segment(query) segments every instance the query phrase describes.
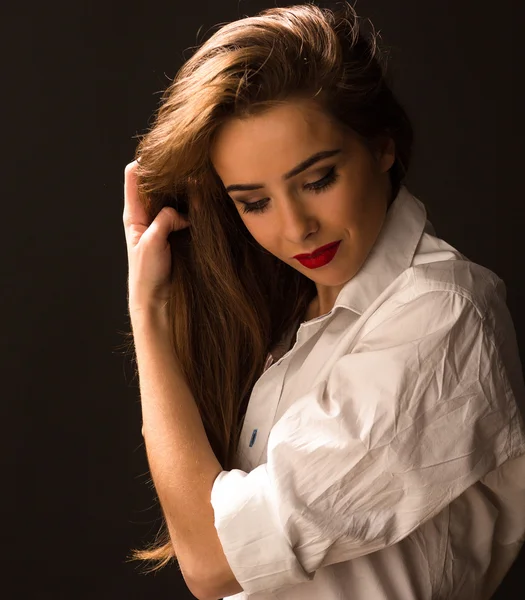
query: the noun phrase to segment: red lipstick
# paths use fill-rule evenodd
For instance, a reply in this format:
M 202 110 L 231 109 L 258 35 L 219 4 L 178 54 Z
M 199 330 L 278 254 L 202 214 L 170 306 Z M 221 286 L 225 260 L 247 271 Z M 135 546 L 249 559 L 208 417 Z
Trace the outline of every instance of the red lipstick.
M 304 266 L 311 269 L 319 268 L 329 263 L 334 257 L 342 240 L 331 243 L 316 249 L 310 254 L 299 254 L 293 257 L 299 261 Z

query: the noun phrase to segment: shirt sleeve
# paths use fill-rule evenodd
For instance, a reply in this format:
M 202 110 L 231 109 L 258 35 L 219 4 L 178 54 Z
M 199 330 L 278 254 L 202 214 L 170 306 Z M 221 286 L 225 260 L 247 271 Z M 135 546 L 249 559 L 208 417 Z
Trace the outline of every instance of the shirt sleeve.
M 230 567 L 245 593 L 268 592 L 311 580 L 316 570 L 329 564 L 350 560 L 395 544 L 442 510 L 471 485 L 517 452 L 516 422 L 520 417 L 489 325 L 471 301 L 459 293 L 439 290 L 423 293 L 392 311 L 366 334 L 349 353 L 337 360 L 327 379 L 296 400 L 273 427 L 268 440 L 267 462 L 247 473 L 238 469 L 221 472 L 214 482 L 211 499 L 215 514 L 215 526 Z

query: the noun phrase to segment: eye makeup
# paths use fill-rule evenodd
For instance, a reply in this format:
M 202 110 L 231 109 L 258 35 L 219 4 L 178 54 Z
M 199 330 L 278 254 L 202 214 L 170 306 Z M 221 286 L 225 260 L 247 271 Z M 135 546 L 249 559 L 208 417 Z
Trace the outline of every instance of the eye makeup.
M 315 193 L 320 193 L 324 191 L 334 184 L 338 177 L 338 173 L 333 165 L 324 177 L 312 183 L 306 184 L 304 185 L 304 189 Z M 243 205 L 242 209 L 243 213 L 261 213 L 265 211 L 268 206 L 269 199 L 265 198 L 255 202 L 238 201 Z

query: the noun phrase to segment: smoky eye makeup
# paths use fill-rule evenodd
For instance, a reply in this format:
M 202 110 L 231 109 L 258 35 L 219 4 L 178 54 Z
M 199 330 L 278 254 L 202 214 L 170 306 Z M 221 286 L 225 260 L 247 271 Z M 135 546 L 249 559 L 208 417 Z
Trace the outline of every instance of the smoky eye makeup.
M 304 184 L 303 188 L 307 191 L 310 191 L 314 193 L 320 193 L 324 191 L 334 184 L 338 177 L 338 174 L 334 165 L 330 167 L 328 172 L 322 178 L 310 183 Z M 238 200 L 236 201 L 242 205 L 242 213 L 262 213 L 268 207 L 269 199 L 265 198 L 258 201 L 252 202 Z

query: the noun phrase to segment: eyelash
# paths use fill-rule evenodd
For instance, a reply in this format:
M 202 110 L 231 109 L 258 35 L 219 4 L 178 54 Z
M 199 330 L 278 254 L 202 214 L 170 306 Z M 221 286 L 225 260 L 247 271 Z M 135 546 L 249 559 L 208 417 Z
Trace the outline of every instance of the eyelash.
M 335 167 L 332 167 L 326 175 L 318 181 L 305 185 L 306 189 L 315 193 L 321 193 L 334 184 L 338 177 Z M 242 209 L 243 213 L 261 213 L 265 211 L 268 205 L 268 198 L 251 203 L 244 203 Z

